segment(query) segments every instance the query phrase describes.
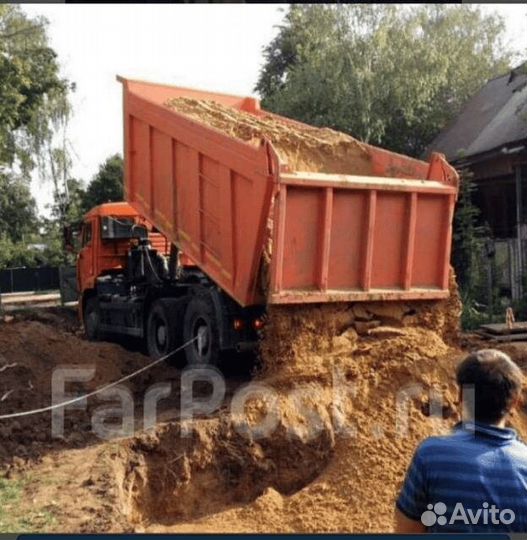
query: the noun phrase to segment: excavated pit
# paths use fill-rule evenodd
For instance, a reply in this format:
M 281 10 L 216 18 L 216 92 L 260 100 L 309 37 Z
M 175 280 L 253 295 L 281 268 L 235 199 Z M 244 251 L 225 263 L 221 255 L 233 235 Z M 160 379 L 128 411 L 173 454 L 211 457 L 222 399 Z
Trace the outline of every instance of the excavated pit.
M 271 438 L 256 441 L 241 435 L 226 417 L 196 422 L 192 436 L 181 436 L 179 423 L 165 424 L 153 434 L 139 437 L 122 445 L 116 467 L 120 488 L 122 510 L 131 523 L 188 521 L 220 512 L 232 507 L 252 502 L 270 488 L 284 495 L 290 495 L 303 488 L 316 478 L 329 462 L 334 449 L 334 435 L 331 426 L 327 424 L 316 439 L 307 442 L 297 435 L 291 435 L 284 424 L 279 425 Z

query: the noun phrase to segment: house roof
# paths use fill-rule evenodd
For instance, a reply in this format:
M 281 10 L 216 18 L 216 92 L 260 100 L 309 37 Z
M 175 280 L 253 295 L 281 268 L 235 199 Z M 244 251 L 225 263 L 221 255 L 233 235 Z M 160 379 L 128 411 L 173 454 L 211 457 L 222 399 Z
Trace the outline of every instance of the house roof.
M 425 151 L 427 155 L 434 150 L 445 154 L 448 160 L 454 162 L 458 159 L 470 157 L 502 147 L 514 142 L 527 138 L 527 61 L 506 74 L 488 81 L 466 104 L 459 116 L 446 128 L 441 132 Z

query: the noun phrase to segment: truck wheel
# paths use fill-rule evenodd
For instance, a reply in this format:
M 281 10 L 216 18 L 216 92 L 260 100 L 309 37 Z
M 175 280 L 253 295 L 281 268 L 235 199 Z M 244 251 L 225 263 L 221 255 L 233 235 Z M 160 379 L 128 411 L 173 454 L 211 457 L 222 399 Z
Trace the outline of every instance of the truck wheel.
M 154 359 L 157 359 L 167 355 L 178 347 L 178 337 L 175 328 L 177 328 L 179 319 L 176 308 L 167 300 L 156 300 L 151 307 L 148 316 L 146 330 L 146 339 L 149 356 Z
M 184 338 L 184 343 L 194 338 L 194 341 L 185 348 L 185 354 L 188 365 L 198 365 L 217 364 L 219 359 L 219 333 L 218 324 L 216 319 L 214 305 L 208 296 L 197 296 L 191 299 L 186 309 L 183 328 Z
M 86 338 L 91 341 L 97 341 L 103 338 L 100 328 L 101 319 L 98 298 L 94 296 L 88 298 L 85 305 L 83 319 Z

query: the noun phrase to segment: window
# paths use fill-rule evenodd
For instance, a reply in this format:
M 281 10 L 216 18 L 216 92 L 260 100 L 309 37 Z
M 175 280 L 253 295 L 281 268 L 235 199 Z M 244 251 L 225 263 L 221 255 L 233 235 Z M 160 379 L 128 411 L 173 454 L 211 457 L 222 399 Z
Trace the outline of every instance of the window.
M 93 223 L 89 222 L 84 224 L 82 238 L 82 245 L 83 247 L 88 245 L 91 243 L 92 235 L 92 224 Z

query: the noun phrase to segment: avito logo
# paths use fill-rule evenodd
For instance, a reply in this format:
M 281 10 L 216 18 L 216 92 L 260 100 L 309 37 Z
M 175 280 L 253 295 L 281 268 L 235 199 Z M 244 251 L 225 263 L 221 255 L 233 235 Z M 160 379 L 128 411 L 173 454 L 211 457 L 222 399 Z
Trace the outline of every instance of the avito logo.
M 470 508 L 465 509 L 462 503 L 456 503 L 449 520 L 446 515 L 447 511 L 447 507 L 445 503 L 441 502 L 427 505 L 427 510 L 422 513 L 421 522 L 427 527 L 431 527 L 437 524 L 441 526 L 458 524 L 475 525 L 480 524 L 487 525 L 491 524 L 496 525 L 511 525 L 515 520 L 515 514 L 513 510 L 509 509 L 505 509 L 501 510 L 494 505 L 484 502 L 481 508 L 474 510 Z

